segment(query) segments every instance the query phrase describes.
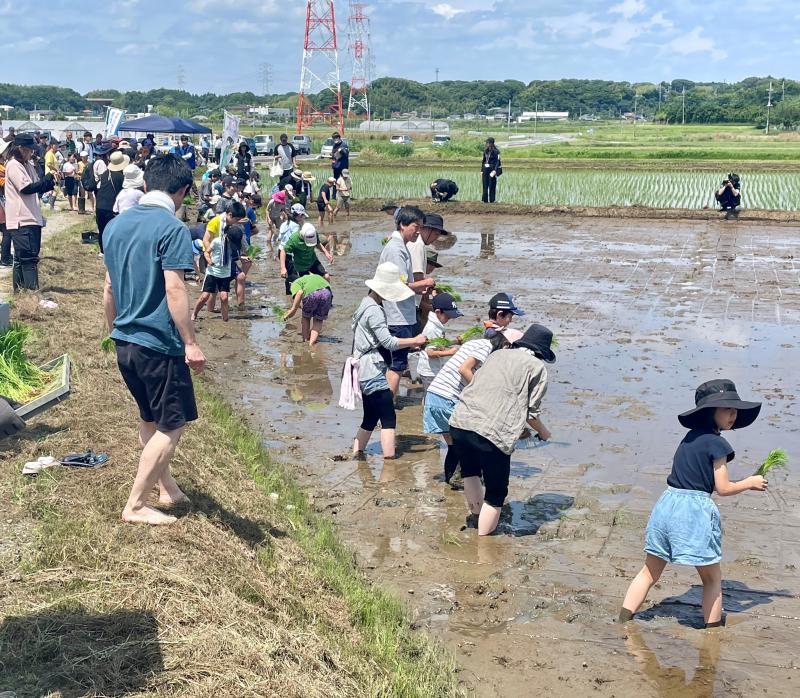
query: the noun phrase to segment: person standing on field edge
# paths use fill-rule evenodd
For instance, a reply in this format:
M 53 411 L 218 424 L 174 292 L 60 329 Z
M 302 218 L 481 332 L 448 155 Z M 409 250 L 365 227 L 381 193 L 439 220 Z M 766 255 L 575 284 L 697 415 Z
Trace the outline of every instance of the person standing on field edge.
M 482 175 L 482 201 L 485 203 L 494 203 L 496 199 L 496 193 L 497 179 L 501 171 L 500 154 L 495 144 L 495 140 L 492 136 L 486 139 L 481 169 Z
M 139 204 L 109 223 L 105 231 L 105 261 L 107 268 L 104 292 L 104 307 L 109 330 L 115 343 L 119 370 L 139 409 L 140 416 L 139 435 L 143 448 L 131 493 L 122 513 L 122 520 L 131 523 L 168 524 L 175 522 L 176 518 L 160 510 L 189 501 L 170 472 L 170 463 L 186 424 L 198 417 L 190 370 L 203 372 L 206 360 L 195 338 L 183 272 L 194 268 L 191 238 L 186 226 L 174 216 L 193 183 L 191 170 L 179 156 L 169 154 L 152 160 L 144 175 L 146 192 Z M 148 496 L 157 483 L 160 491 L 156 506 L 148 505 Z
M 349 149 L 347 143 L 343 140 L 338 132 L 334 132 L 332 135 L 333 144 L 331 158 L 334 181 L 338 180 L 344 170 L 349 168 Z

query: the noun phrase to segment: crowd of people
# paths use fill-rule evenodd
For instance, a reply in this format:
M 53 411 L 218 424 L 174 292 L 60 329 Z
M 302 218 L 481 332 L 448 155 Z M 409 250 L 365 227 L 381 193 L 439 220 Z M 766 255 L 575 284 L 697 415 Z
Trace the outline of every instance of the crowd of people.
M 167 154 L 158 153 L 150 134 L 140 144 L 119 138 L 104 140 L 86 132 L 78 145 L 68 133 L 66 143 L 44 142 L 34 134 L 15 134 L 0 145 L 4 190 L 2 264 L 7 264 L 13 247 L 14 289 L 36 289 L 43 219 L 41 204 L 52 206 L 58 188 L 76 213 L 94 212 L 105 267 L 104 309 L 121 376 L 139 408 L 142 450 L 137 474 L 122 516 L 125 521 L 164 525 L 176 520 L 165 510 L 188 499 L 170 472 L 170 461 L 187 424 L 198 417 L 190 370 L 202 371 L 206 360 L 195 335 L 195 324 L 205 306 L 229 319 L 231 288 L 241 309 L 245 305 L 246 279 L 254 261 L 252 237 L 260 233 L 257 210 L 262 207 L 262 184 L 246 143 L 239 146 L 231 163 L 210 163 L 196 188 L 195 171 L 201 161 L 221 156 L 207 140 L 199 156 L 185 135 Z M 378 424 L 382 457 L 396 458 L 396 400 L 414 352 L 423 393 L 422 431 L 441 437 L 445 445 L 443 480 L 463 492 L 472 523 L 481 537 L 496 532 L 509 489 L 511 456 L 525 438 L 547 441 L 552 435 L 540 416 L 548 382 L 548 365 L 555 363 L 553 331 L 535 321 L 522 332 L 510 325 L 526 314 L 502 288 L 489 298 L 486 318 L 476 332 L 448 338 L 448 322 L 463 316 L 453 295 L 436 284 L 435 271 L 442 266 L 434 243 L 450 235 L 440 214 L 390 202 L 381 208 L 391 218 L 393 228 L 365 285 L 368 290 L 352 317 L 353 343 L 343 371 L 340 404 L 351 408 L 359 398 L 364 413 L 352 441 L 352 456 L 361 459 Z M 646 531 L 646 563 L 629 588 L 620 613 L 622 623 L 631 619 L 669 562 L 695 566 L 703 583 L 703 614 L 707 628 L 722 624 L 721 570 L 721 524 L 711 493 L 727 496 L 768 487 L 760 474 L 731 483 L 726 467 L 734 452 L 720 432 L 752 424 L 761 404 L 741 400 L 730 380 L 713 380 L 698 387 L 694 407 L 678 417 L 688 432 L 676 451 L 667 489 L 653 509 Z M 332 277 L 320 258 L 334 258 L 310 220 L 306 205 L 316 200 L 320 226 L 333 221 L 339 209 L 348 213 L 352 187 L 345 145 L 332 158 L 332 173 L 313 199 L 314 176 L 299 169 L 293 146 L 282 136 L 273 165 L 265 232 L 278 252 L 273 274 L 289 299 L 280 319 L 301 315 L 301 339 L 314 347 L 333 306 Z M 502 166 L 493 140 L 488 138 L 482 166 L 485 201 L 493 203 Z M 177 215 L 193 191 L 198 197 L 198 219 L 190 231 Z M 717 194 L 735 210 L 740 190 L 739 178 L 730 174 Z M 192 308 L 185 283 L 189 270 L 203 276 L 202 290 Z M 432 199 L 443 202 L 454 194 L 448 182 L 439 179 L 431 184 Z M 148 501 L 154 487 L 159 491 L 157 506 Z

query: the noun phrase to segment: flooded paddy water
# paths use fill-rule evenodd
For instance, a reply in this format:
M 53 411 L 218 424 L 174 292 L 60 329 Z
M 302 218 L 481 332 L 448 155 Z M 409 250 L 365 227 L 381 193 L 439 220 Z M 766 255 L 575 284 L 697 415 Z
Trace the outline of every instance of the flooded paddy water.
M 249 322 L 201 320 L 199 339 L 213 361 L 211 375 L 241 407 L 275 453 L 308 488 L 318 509 L 331 515 L 368 574 L 406 600 L 418 625 L 440 637 L 462 667 L 466 686 L 478 696 L 795 696 L 800 694 L 800 577 L 799 464 L 800 261 L 795 260 L 800 228 L 713 220 L 707 222 L 509 217 L 497 215 L 444 216 L 454 238 L 440 248 L 439 278 L 460 291 L 465 318 L 450 324 L 454 335 L 484 317 L 491 294 L 509 290 L 528 315 L 515 321 L 520 329 L 537 320 L 553 329 L 559 340 L 557 363 L 548 368 L 550 382 L 542 417 L 553 433 L 553 443 L 519 450 L 513 456 L 509 498 L 497 535 L 481 539 L 465 525 L 464 497 L 441 483 L 443 454 L 437 441 L 421 432 L 421 388 L 405 383 L 399 413 L 399 459 L 383 463 L 375 436 L 363 463 L 346 456 L 362 414 L 337 408 L 339 373 L 351 343 L 350 318 L 375 267 L 390 220 L 380 215 L 335 224 L 334 307 L 319 346 L 311 351 L 298 339 L 299 321 L 282 324 L 268 308 L 285 297 L 273 258 L 261 260 L 252 282 Z M 703 632 L 699 580 L 693 569 L 669 566 L 636 621 L 622 628 L 614 622 L 629 581 L 642 564 L 644 527 L 651 507 L 663 489 L 674 451 L 684 433 L 675 416 L 692 405 L 695 386 L 706 379 L 724 376 L 734 380 L 745 398 L 765 402 L 756 424 L 728 437 L 737 452 L 730 471 L 735 479 L 750 475 L 771 448 L 786 448 L 792 461 L 788 472 L 771 477 L 770 491 L 717 499 L 724 526 L 723 590 L 729 626 L 721 631 Z

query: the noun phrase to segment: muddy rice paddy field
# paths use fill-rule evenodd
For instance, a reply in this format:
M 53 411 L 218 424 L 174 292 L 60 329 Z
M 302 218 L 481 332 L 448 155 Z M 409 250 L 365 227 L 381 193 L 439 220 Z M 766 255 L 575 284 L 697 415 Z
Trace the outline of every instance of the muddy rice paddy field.
M 356 463 L 346 455 L 361 414 L 337 408 L 339 371 L 351 344 L 350 318 L 375 267 L 390 220 L 381 214 L 335 224 L 334 310 L 313 353 L 299 341 L 299 321 L 282 324 L 268 308 L 285 297 L 273 257 L 261 259 L 250 293 L 255 311 L 226 325 L 206 315 L 200 322 L 200 342 L 212 358 L 211 375 L 309 489 L 318 508 L 331 514 L 362 564 L 373 577 L 407 600 L 418 625 L 439 636 L 461 664 L 466 685 L 478 696 L 795 696 L 800 694 L 800 576 L 800 511 L 798 504 L 800 313 L 800 260 L 795 260 L 800 227 L 755 223 L 511 217 L 484 215 L 446 216 L 447 227 L 457 234 L 440 248 L 440 277 L 461 292 L 466 317 L 448 326 L 458 331 L 484 317 L 490 295 L 508 290 L 529 314 L 517 322 L 519 329 L 536 320 L 552 327 L 560 342 L 542 415 L 554 434 L 552 443 L 514 453 L 509 498 L 497 536 L 480 539 L 466 527 L 464 498 L 441 483 L 443 454 L 436 441 L 422 434 L 420 387 L 405 384 L 399 415 L 399 460 L 383 463 L 375 437 L 366 462 Z M 718 499 L 724 526 L 723 588 L 728 628 L 703 632 L 699 580 L 692 569 L 669 566 L 637 621 L 623 628 L 614 623 L 626 586 L 641 564 L 644 527 L 651 507 L 664 487 L 674 450 L 684 433 L 675 416 L 692 405 L 694 387 L 708 377 L 732 377 L 744 396 L 765 402 L 756 424 L 729 437 L 736 451 L 731 477 L 749 476 L 771 448 L 785 447 L 794 461 L 788 472 L 772 478 L 770 491 Z

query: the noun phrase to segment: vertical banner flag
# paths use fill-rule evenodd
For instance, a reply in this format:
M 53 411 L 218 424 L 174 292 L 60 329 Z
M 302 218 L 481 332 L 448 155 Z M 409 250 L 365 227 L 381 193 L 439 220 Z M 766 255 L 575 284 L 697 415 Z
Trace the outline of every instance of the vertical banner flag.
M 229 164 L 233 157 L 235 149 L 239 139 L 239 133 L 240 117 L 230 114 L 224 110 L 224 116 L 222 136 L 222 148 L 219 165 L 222 170 Z
M 109 107 L 107 111 L 106 118 L 105 132 L 106 138 L 117 135 L 120 126 L 125 116 L 126 112 L 123 110 L 117 108 Z

